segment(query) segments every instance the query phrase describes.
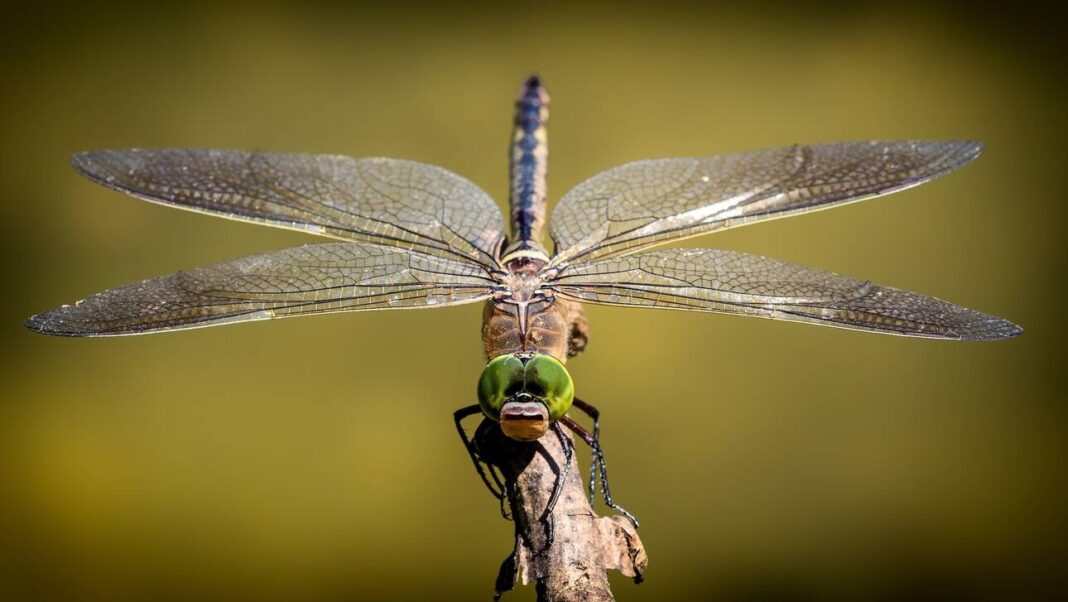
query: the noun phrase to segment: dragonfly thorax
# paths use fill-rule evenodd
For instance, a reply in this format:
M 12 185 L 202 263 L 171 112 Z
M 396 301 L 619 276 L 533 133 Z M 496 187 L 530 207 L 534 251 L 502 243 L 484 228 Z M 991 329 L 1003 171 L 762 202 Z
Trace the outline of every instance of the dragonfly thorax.
M 511 353 L 544 353 L 563 361 L 567 358 L 571 302 L 556 298 L 553 290 L 546 282 L 543 261 L 535 257 L 520 257 L 511 260 L 503 271 L 496 274 L 497 283 L 491 301 L 487 303 L 483 318 L 483 340 L 487 359 Z

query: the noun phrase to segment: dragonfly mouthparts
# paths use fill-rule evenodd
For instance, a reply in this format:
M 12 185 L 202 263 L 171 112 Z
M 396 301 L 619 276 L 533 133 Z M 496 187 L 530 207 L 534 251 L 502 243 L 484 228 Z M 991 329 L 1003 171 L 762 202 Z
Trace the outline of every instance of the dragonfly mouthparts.
M 538 439 L 547 431 L 549 424 L 549 414 L 548 409 L 544 403 L 530 395 L 525 393 L 520 393 L 502 406 L 500 414 L 500 424 L 504 433 L 511 438 L 521 441 L 530 441 Z

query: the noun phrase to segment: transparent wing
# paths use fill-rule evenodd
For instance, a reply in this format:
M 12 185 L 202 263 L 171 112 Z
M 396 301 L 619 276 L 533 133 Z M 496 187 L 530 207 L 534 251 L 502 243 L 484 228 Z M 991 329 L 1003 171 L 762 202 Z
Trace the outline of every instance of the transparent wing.
M 1002 339 L 1018 335 L 1023 330 L 1006 320 L 954 305 L 938 299 L 768 258 L 731 251 L 689 248 L 656 250 L 633 255 L 566 266 L 552 282 L 552 287 L 562 296 L 591 303 L 737 314 L 920 337 L 972 340 Z
M 74 155 L 71 162 L 79 172 L 106 186 L 146 200 L 235 219 L 306 231 L 334 238 L 388 245 L 494 265 L 493 256 L 497 243 L 503 238 L 503 218 L 493 199 L 470 181 L 439 167 L 408 161 L 380 158 L 354 159 L 346 156 L 285 154 L 201 149 L 134 149 L 91 151 Z
M 371 244 L 353 243 L 327 243 L 297 247 L 233 260 L 105 291 L 72 305 L 63 306 L 32 317 L 26 323 L 30 329 L 47 334 L 69 336 L 103 336 L 137 334 L 209 326 L 227 323 L 333 312 L 432 307 L 470 303 L 488 298 L 492 284 L 480 267 L 465 262 Z
M 974 160 L 981 151 L 981 143 L 961 141 L 941 142 L 908 141 L 845 143 L 769 149 L 705 158 L 677 158 L 634 162 L 595 175 L 566 194 L 551 214 L 550 231 L 556 247 L 553 266 L 578 260 L 593 260 L 632 253 L 659 244 L 765 219 L 785 216 L 897 191 L 935 178 Z

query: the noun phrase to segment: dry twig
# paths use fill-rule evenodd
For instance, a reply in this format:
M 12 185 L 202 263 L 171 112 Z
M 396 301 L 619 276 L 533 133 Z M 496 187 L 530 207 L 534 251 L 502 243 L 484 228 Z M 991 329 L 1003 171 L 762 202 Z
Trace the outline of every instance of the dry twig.
M 502 566 L 497 588 L 499 593 L 510 589 L 518 577 L 526 584 L 535 581 L 539 602 L 608 601 L 614 600 L 605 571 L 613 568 L 640 583 L 647 565 L 647 556 L 634 526 L 623 516 L 597 517 L 586 496 L 577 463 L 577 454 L 572 454 L 569 468 L 551 519 L 543 516 L 559 471 L 565 466 L 565 454 L 561 439 L 551 432 L 534 443 L 523 443 L 506 438 L 494 422 L 487 421 L 476 431 L 475 441 L 480 457 L 500 469 L 506 481 L 511 513 L 516 526 L 515 555 Z M 561 429 L 560 433 L 571 443 L 570 435 Z

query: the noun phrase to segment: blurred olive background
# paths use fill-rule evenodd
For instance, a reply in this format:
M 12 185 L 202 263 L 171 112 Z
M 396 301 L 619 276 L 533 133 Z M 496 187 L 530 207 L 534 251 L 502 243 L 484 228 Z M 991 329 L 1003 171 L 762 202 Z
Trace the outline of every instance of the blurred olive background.
M 973 138 L 986 141 L 986 154 L 962 172 L 890 198 L 714 235 L 692 243 L 770 255 L 937 296 L 1014 320 L 1027 329 L 1019 340 L 986 344 L 922 341 L 734 317 L 591 307 L 592 347 L 570 364 L 580 395 L 601 407 L 616 498 L 639 516 L 652 565 L 645 585 L 612 578 L 622 600 L 1042 600 L 1068 593 L 1061 572 L 1068 547 L 1064 341 L 1065 254 L 1063 48 L 1041 13 L 1028 6 L 1010 13 L 925 4 L 690 6 L 658 2 L 631 6 L 216 4 L 41 5 L 7 13 L 3 27 L 0 210 L 6 283 L 0 325 L 0 597 L 6 600 L 240 600 L 487 599 L 512 533 L 472 470 L 450 422 L 452 409 L 470 403 L 481 365 L 478 305 L 432 311 L 335 315 L 123 339 L 69 340 L 32 335 L 21 326 L 27 315 L 135 279 L 313 240 L 309 237 L 148 205 L 81 180 L 66 162 L 77 150 L 137 146 L 194 146 L 401 157 L 442 165 L 474 180 L 504 204 L 508 195 L 506 150 L 515 88 L 530 71 L 540 72 L 553 96 L 550 191 L 553 200 L 590 174 L 629 160 L 850 139 Z M 529 587 L 506 599 L 533 600 Z

